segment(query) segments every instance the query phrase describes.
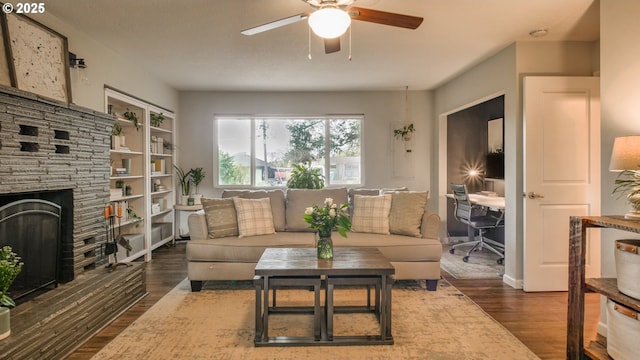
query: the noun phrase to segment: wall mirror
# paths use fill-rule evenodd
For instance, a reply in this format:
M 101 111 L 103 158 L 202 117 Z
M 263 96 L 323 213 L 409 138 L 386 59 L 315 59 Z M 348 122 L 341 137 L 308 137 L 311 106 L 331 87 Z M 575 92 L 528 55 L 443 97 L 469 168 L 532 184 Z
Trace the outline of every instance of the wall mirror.
M 503 118 L 499 118 L 497 119 L 490 120 L 486 123 L 488 124 L 488 154 L 497 153 L 503 153 Z

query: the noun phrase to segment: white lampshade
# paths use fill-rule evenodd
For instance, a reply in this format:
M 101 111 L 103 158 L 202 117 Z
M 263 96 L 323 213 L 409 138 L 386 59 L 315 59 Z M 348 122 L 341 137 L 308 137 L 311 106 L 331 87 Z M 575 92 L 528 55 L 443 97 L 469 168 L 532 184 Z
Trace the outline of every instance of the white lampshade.
M 611 157 L 609 171 L 640 170 L 640 135 L 634 136 L 627 136 L 615 138 Z
M 325 7 L 314 12 L 309 16 L 308 21 L 309 25 L 315 34 L 322 38 L 329 39 L 336 38 L 344 34 L 351 24 L 351 18 L 346 12 L 337 8 Z

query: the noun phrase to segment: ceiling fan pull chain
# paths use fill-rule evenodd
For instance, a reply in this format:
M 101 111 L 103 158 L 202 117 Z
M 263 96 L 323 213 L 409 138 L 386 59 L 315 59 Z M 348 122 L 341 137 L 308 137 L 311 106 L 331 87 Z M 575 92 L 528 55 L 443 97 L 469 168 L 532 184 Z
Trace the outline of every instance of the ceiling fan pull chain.
M 350 62 L 352 59 L 352 26 L 349 26 L 349 54 L 348 58 Z
M 308 25 L 308 59 L 310 60 L 312 59 L 311 50 L 311 29 Z

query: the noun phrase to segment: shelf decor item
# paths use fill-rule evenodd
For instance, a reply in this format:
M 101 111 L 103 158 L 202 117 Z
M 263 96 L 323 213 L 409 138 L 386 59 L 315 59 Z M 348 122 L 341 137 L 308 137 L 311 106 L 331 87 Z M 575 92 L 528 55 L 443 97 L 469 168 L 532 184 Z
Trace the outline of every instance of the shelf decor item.
M 150 122 L 151 126 L 156 127 L 160 127 L 162 124 L 165 118 L 163 113 L 156 114 L 154 113 L 150 113 Z
M 637 300 L 640 300 L 640 240 L 634 239 L 622 239 L 620 240 L 616 240 L 615 247 L 615 260 L 617 279 L 617 287 L 620 292 Z
M 610 162 L 610 171 L 620 172 L 615 181 L 615 186 L 613 193 L 627 193 L 627 200 L 632 208 L 625 216 L 625 218 L 637 220 L 640 219 L 640 135 L 635 136 L 627 136 L 615 138 Z
M 20 257 L 12 251 L 12 247 L 5 246 L 0 249 L 0 341 L 10 335 L 10 308 L 15 307 L 15 302 L 9 296 L 8 290 L 17 276 L 18 276 L 22 269 L 23 264 Z
M 347 237 L 347 231 L 351 231 L 351 222 L 346 212 L 346 210 L 349 204 L 347 203 L 340 205 L 334 203 L 332 198 L 326 198 L 322 207 L 314 205 L 305 209 L 304 216 L 304 220 L 309 224 L 309 228 L 317 231 L 317 255 L 319 259 L 333 259 L 333 245 L 331 235 L 333 231 L 337 231 L 342 237 Z
M 137 114 L 129 109 L 128 107 L 127 110 L 124 114 L 123 114 L 126 119 L 132 122 L 133 125 L 135 126 L 136 130 L 139 130 L 140 125 L 138 119 Z

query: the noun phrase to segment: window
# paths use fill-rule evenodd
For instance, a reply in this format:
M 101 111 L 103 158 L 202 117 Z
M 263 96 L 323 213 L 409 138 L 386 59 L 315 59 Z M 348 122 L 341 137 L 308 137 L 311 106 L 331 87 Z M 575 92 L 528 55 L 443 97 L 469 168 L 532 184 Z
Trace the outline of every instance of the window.
M 356 185 L 361 184 L 362 159 L 361 154 L 361 138 L 362 116 L 304 117 L 258 117 L 218 116 L 214 119 L 217 136 L 217 170 L 217 186 L 251 186 L 258 187 L 285 186 L 294 163 L 308 163 L 320 169 L 325 177 L 325 185 Z

